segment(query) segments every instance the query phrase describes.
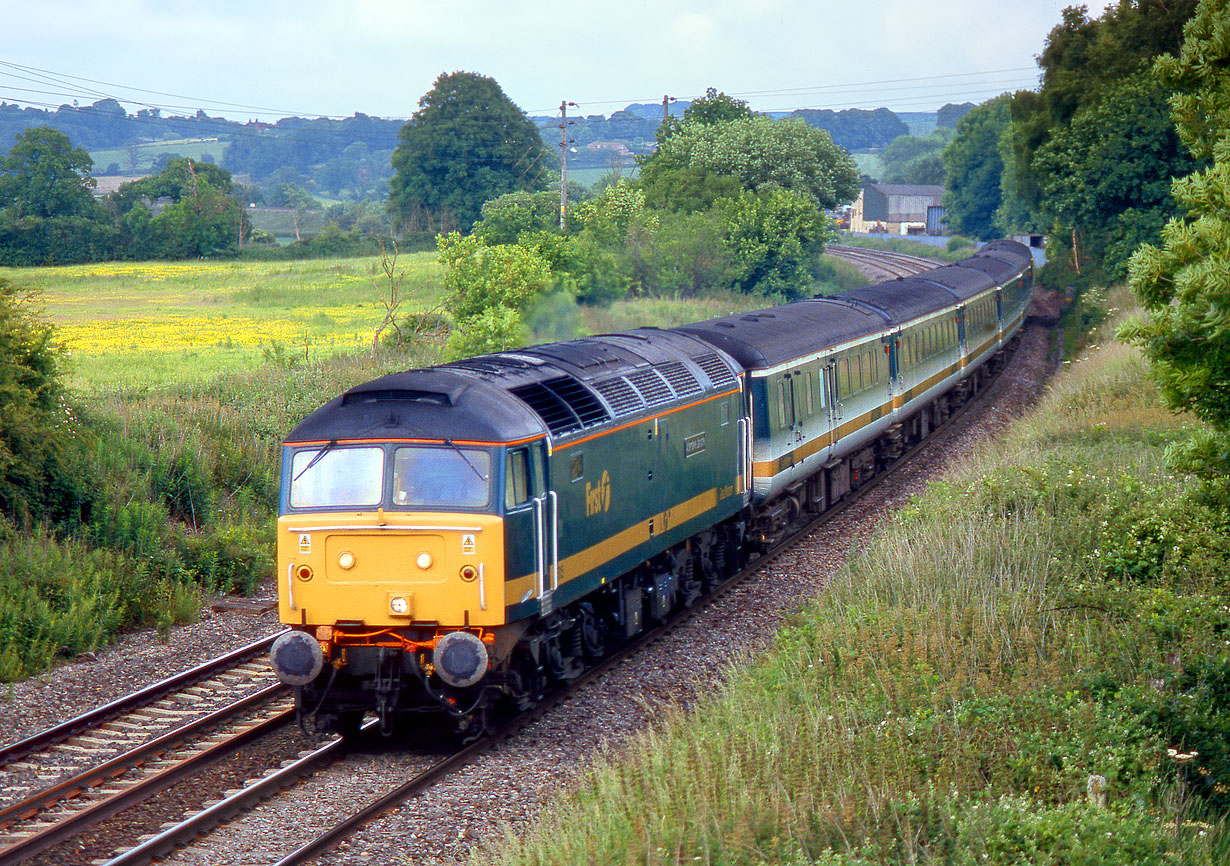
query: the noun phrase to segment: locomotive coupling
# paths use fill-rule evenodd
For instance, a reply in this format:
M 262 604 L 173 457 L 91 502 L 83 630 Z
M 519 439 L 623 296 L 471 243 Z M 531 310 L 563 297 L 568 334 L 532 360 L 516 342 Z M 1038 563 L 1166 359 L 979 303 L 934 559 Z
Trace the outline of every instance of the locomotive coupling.
M 301 631 L 287 631 L 274 642 L 270 652 L 271 665 L 280 681 L 289 686 L 302 686 L 314 680 L 323 668 L 324 656 L 318 641 L 310 635 Z

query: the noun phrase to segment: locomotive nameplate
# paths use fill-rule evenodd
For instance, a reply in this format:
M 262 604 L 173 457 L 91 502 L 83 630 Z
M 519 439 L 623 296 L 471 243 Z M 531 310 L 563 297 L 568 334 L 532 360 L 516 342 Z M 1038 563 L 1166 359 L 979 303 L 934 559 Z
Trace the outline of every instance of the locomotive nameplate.
M 684 439 L 684 454 L 685 458 L 691 457 L 703 453 L 706 449 L 706 434 L 702 432 Z

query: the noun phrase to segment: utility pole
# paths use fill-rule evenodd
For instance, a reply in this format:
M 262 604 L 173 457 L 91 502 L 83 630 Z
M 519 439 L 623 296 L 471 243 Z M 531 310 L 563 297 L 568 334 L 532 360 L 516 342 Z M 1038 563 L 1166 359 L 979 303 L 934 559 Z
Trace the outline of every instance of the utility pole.
M 663 110 L 663 117 L 662 122 L 664 123 L 667 121 L 669 113 L 669 103 L 676 101 L 677 99 L 668 95 L 664 95 L 662 100 Z
M 575 142 L 567 137 L 567 127 L 573 124 L 567 120 L 567 106 L 578 107 L 575 102 L 561 101 L 560 109 L 561 113 L 560 131 L 561 169 L 560 204 L 560 227 L 561 231 L 565 229 L 567 202 L 567 159 L 568 145 Z

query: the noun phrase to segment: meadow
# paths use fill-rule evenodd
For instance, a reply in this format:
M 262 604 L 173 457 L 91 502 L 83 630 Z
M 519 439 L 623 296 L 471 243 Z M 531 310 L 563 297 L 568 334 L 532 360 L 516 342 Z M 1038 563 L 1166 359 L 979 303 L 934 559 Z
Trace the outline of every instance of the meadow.
M 121 389 L 179 382 L 203 382 L 223 373 L 252 371 L 266 362 L 293 359 L 306 363 L 369 350 L 374 330 L 384 318 L 388 284 L 377 257 L 263 263 L 223 261 L 112 263 L 59 267 L 0 270 L 0 276 L 36 293 L 37 302 L 70 356 L 68 384 L 78 390 Z M 405 272 L 403 314 L 439 302 L 441 273 L 432 253 L 399 256 L 397 270 Z
M 1128 298 L 1120 292 L 1031 416 L 954 467 L 906 506 L 832 581 L 826 593 L 794 616 L 767 655 L 731 666 L 726 688 L 699 706 L 661 714 L 662 721 L 631 746 L 603 759 L 577 786 L 546 806 L 542 824 L 474 856 L 481 864 L 696 864 L 700 866 L 902 866 L 929 863 L 965 866 L 1222 864 L 1230 862 L 1230 526 L 1225 510 L 1167 467 L 1165 446 L 1186 436 L 1195 424 L 1164 409 L 1139 352 L 1112 338 Z

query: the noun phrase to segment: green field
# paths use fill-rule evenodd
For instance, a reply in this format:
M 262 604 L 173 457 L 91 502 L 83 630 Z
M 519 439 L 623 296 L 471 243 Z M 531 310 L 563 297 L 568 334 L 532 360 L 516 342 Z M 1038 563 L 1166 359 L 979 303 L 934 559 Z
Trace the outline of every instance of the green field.
M 151 172 L 156 161 L 163 153 L 186 157 L 199 161 L 220 162 L 228 142 L 224 139 L 209 138 L 205 139 L 182 139 L 142 143 L 136 146 L 136 173 Z M 133 170 L 133 154 L 129 147 L 89 151 L 94 163 L 94 175 L 104 174 L 107 167 L 116 162 L 125 173 Z
M 112 263 L 48 268 L 0 269 L 0 276 L 37 293 L 36 301 L 70 355 L 70 384 L 83 389 L 141 386 L 206 380 L 220 373 L 250 370 L 269 360 L 289 357 L 309 361 L 369 350 L 374 329 L 384 318 L 388 284 L 375 257 L 265 263 L 200 261 L 194 262 Z M 432 253 L 402 255 L 397 268 L 406 273 L 404 314 L 436 302 L 439 296 L 439 268 Z
M 377 257 L 269 262 L 201 261 L 189 262 L 108 263 L 46 268 L 0 268 L 0 276 L 34 293 L 33 303 L 54 327 L 57 339 L 69 353 L 68 384 L 83 392 L 204 382 L 220 374 L 250 372 L 265 364 L 310 364 L 336 357 L 369 353 L 374 330 L 383 321 L 389 289 Z M 734 292 L 701 299 L 638 297 L 602 307 L 578 306 L 566 296 L 547 296 L 526 313 L 528 341 L 541 342 L 650 325 L 667 327 L 764 306 L 764 299 Z M 398 316 L 440 307 L 442 270 L 433 252 L 400 255 L 397 270 L 404 273 L 404 301 Z

